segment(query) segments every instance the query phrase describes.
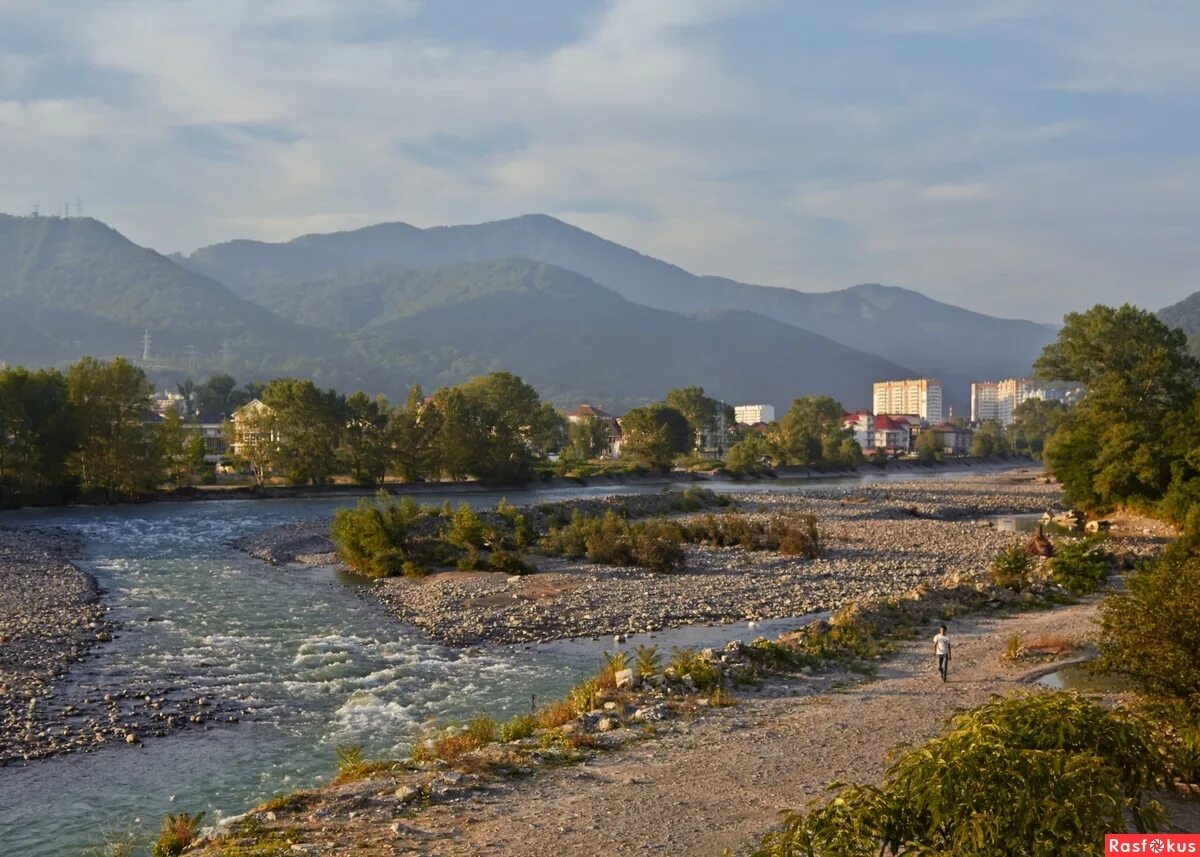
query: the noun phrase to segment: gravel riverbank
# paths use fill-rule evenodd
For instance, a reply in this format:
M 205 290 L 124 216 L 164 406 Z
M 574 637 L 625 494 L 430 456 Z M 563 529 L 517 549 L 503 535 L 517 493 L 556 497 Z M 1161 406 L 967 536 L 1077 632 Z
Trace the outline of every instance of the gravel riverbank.
M 855 487 L 734 493 L 737 510 L 756 518 L 816 514 L 824 546 L 818 560 L 801 559 L 776 553 L 688 546 L 686 566 L 679 572 L 664 573 L 533 556 L 539 574 L 511 577 L 505 574 L 448 572 L 417 579 L 395 578 L 379 581 L 369 590 L 402 620 L 416 625 L 433 638 L 447 644 L 522 643 L 574 637 L 640 633 L 693 624 L 789 617 L 836 609 L 852 601 L 906 592 L 916 587 L 975 578 L 984 573 L 988 556 L 1027 537 L 999 530 L 979 518 L 990 515 L 1039 512 L 1057 507 L 1061 496 L 1057 485 L 1047 483 L 1038 470 L 1026 470 L 928 482 L 893 482 Z M 243 549 L 272 562 L 330 560 L 327 522 L 311 522 L 264 532 L 238 544 Z M 591 512 L 626 499 L 587 500 Z
M 82 546 L 68 534 L 58 530 L 0 528 L 0 766 L 71 752 L 90 751 L 106 745 L 136 745 L 145 737 L 207 722 L 222 714 L 220 708 L 202 697 L 167 683 L 140 684 L 128 682 L 103 687 L 91 682 L 64 681 L 65 675 L 96 648 L 110 641 L 119 629 L 108 617 L 96 580 L 73 563 Z

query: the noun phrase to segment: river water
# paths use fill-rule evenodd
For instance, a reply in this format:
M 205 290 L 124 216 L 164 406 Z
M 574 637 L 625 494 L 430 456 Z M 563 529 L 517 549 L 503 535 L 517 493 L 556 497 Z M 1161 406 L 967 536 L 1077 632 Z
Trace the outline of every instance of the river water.
M 134 748 L 121 746 L 0 769 L 0 857 L 84 854 L 110 834 L 154 828 L 166 812 L 206 811 L 208 822 L 284 791 L 312 785 L 333 773 L 338 744 L 363 744 L 369 755 L 403 754 L 425 723 L 465 718 L 482 710 L 499 718 L 529 710 L 532 697 L 556 697 L 596 668 L 612 639 L 466 650 L 443 647 L 393 619 L 361 591 L 364 583 L 328 568 L 271 567 L 227 547 L 228 540 L 272 525 L 310 518 L 324 519 L 353 498 L 165 503 L 137 506 L 18 511 L 0 515 L 2 525 L 55 525 L 81 535 L 86 549 L 80 565 L 95 575 L 120 626 L 117 636 L 72 668 L 68 681 L 109 688 L 171 678 L 212 698 L 245 706 L 241 722 L 178 732 Z M 795 627 L 797 620 L 777 620 L 752 629 L 742 624 L 661 632 L 652 640 L 665 650 L 674 645 L 716 645 Z M 514 501 L 532 503 L 615 493 L 614 488 L 525 491 Z M 423 497 L 421 502 L 466 501 L 478 507 L 495 505 L 500 495 L 480 494 Z M 710 486 L 735 490 L 780 489 L 772 484 Z

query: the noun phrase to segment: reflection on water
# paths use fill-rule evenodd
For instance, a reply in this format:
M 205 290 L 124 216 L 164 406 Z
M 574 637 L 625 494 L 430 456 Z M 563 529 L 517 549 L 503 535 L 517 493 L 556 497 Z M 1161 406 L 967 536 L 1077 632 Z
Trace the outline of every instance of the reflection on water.
M 1121 677 L 1094 673 L 1092 663 L 1078 663 L 1065 666 L 1059 670 L 1037 678 L 1037 683 L 1055 690 L 1070 690 L 1082 692 L 1106 693 L 1121 692 L 1128 689 L 1128 683 Z

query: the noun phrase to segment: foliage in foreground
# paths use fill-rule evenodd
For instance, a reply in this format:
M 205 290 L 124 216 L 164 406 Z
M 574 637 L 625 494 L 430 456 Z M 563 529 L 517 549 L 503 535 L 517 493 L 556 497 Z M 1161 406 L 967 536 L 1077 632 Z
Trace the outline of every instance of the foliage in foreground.
M 1100 854 L 1105 832 L 1125 830 L 1128 817 L 1139 831 L 1155 831 L 1163 822 L 1162 809 L 1148 794 L 1164 781 L 1165 771 L 1144 725 L 1124 712 L 1110 711 L 1075 694 L 1060 694 L 998 699 L 953 719 L 944 735 L 895 758 L 880 787 L 834 783 L 834 796 L 808 812 L 789 814 L 783 829 L 764 838 L 754 857 L 873 857 L 877 855 L 918 854 L 987 857 L 1015 854 Z
M 1100 669 L 1127 677 L 1137 689 L 1152 696 L 1187 701 L 1195 711 L 1200 712 L 1200 555 L 1195 548 L 1181 541 L 1156 560 L 1126 577 L 1127 590 L 1106 600 L 1101 607 Z

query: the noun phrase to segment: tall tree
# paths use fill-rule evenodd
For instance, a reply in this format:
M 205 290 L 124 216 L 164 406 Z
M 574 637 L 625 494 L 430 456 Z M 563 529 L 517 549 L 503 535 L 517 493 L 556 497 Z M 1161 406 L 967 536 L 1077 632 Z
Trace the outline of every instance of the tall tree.
M 642 466 L 654 469 L 667 469 L 672 465 L 677 454 L 688 452 L 692 449 L 692 430 L 683 414 L 676 409 L 660 403 L 654 403 L 628 411 L 621 419 L 622 441 L 622 457 Z
M 770 428 L 768 437 L 784 463 L 816 467 L 844 467 L 857 465 L 862 459 L 861 449 L 854 441 L 852 431 L 844 426 L 844 409 L 840 403 L 828 396 L 797 398 L 782 419 Z
M 440 421 L 438 408 L 431 402 L 426 402 L 421 385 L 415 385 L 409 392 L 404 406 L 393 410 L 389 420 L 389 432 L 393 466 L 403 479 L 410 482 L 424 479 L 439 472 L 436 445 Z
M 145 423 L 153 390 L 143 371 L 123 358 L 104 363 L 88 356 L 70 367 L 67 376 L 68 395 L 76 413 L 79 433 L 75 463 L 83 490 L 98 493 L 110 502 L 122 496 L 133 496 L 153 490 L 160 478 L 160 462 Z
M 204 466 L 204 443 L 202 435 L 194 427 L 189 431 L 176 408 L 172 406 L 167 409 L 162 420 L 157 426 L 156 447 L 162 462 L 162 476 L 168 484 L 179 487 L 193 484 Z
M 230 375 L 222 373 L 213 375 L 195 388 L 195 398 L 198 410 L 215 412 L 223 418 L 228 418 L 234 410 L 244 404 L 252 398 L 246 391 L 238 389 L 236 380 Z
M 1086 312 L 1068 314 L 1056 342 L 1049 345 L 1035 363 L 1035 372 L 1046 380 L 1073 382 L 1085 386 L 1084 400 L 1064 415 L 1061 425 L 1047 443 L 1044 458 L 1071 502 L 1090 509 L 1125 503 L 1151 503 L 1163 498 L 1172 479 L 1169 429 L 1170 415 L 1189 408 L 1200 380 L 1200 364 L 1187 353 L 1185 334 L 1166 325 L 1152 314 L 1128 305 L 1115 308 L 1099 305 Z
M 274 413 L 277 428 L 278 444 L 274 463 L 277 470 L 292 484 L 327 485 L 338 471 L 338 451 L 347 416 L 345 399 L 332 389 L 321 391 L 309 380 L 277 379 L 270 382 L 263 391 L 261 399 Z
M 1062 402 L 1049 399 L 1028 399 L 1013 410 L 1013 423 L 1008 429 L 1014 450 L 1020 454 L 1027 454 L 1037 457 L 1042 455 L 1046 438 L 1053 433 L 1062 419 L 1066 409 Z
M 20 367 L 0 371 L 0 506 L 32 502 L 55 502 L 66 498 L 72 491 L 67 462 L 76 442 L 76 429 L 73 410 L 68 399 L 66 379 L 56 370 L 29 371 Z
M 346 399 L 346 424 L 342 436 L 342 456 L 352 479 L 358 485 L 377 485 L 383 482 L 391 454 L 391 438 L 389 434 L 389 416 L 390 410 L 387 400 L 382 397 L 372 398 L 362 392 L 357 392 Z
M 569 423 L 568 429 L 568 451 L 573 458 L 585 460 L 596 458 L 603 454 L 609 444 L 609 429 L 606 421 L 590 415 Z

